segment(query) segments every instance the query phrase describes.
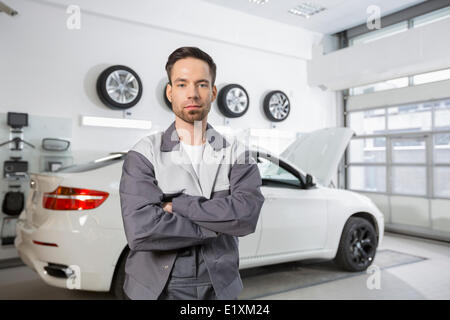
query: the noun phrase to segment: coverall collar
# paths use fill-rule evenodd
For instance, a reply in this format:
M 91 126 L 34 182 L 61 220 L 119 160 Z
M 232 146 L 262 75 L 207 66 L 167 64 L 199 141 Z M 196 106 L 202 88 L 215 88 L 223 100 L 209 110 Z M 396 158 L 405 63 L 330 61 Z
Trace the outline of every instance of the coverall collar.
M 180 146 L 179 142 L 180 142 L 179 136 L 176 129 L 174 120 L 171 125 L 163 132 L 160 150 L 164 152 L 167 152 L 175 150 L 179 150 Z M 218 151 L 225 147 L 227 147 L 230 145 L 222 135 L 218 132 L 207 122 L 206 133 L 206 139 L 207 141 L 215 151 Z

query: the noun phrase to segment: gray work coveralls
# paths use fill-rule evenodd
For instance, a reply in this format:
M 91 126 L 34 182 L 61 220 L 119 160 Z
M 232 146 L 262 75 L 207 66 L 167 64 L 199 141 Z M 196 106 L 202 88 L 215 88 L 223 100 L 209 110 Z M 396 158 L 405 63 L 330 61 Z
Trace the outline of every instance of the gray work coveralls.
M 208 122 L 203 160 L 197 176 L 188 156 L 181 147 L 174 121 L 164 132 L 159 132 L 143 138 L 128 152 L 123 165 L 120 187 L 120 198 L 124 228 L 130 251 L 126 261 L 124 290 L 127 296 L 132 299 L 235 299 L 243 288 L 239 272 L 238 238 L 254 232 L 264 200 L 260 188 L 262 181 L 255 160 L 243 144 L 235 139 L 226 140 Z M 172 213 L 164 211 L 160 204 L 165 201 L 172 201 Z

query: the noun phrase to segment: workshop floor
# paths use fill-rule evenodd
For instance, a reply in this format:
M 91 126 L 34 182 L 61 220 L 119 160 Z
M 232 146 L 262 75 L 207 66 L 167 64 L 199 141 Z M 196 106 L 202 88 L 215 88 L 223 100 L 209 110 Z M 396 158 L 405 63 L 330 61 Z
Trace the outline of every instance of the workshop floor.
M 384 241 L 377 254 L 371 272 L 351 273 L 343 272 L 329 262 L 311 264 L 302 262 L 286 263 L 280 265 L 249 269 L 241 271 L 244 289 L 239 297 L 241 299 L 271 300 L 280 299 L 292 300 L 317 299 L 450 299 L 450 244 L 442 242 L 389 233 L 385 233 Z M 104 293 L 71 290 L 52 287 L 45 284 L 34 271 L 24 266 L 0 269 L 0 300 L 11 299 L 114 299 L 111 295 Z

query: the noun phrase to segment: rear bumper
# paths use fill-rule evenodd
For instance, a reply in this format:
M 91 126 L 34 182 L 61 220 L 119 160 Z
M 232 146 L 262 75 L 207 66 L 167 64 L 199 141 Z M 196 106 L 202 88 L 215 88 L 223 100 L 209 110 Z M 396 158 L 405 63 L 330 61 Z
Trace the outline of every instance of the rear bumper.
M 94 219 L 87 214 L 73 213 L 62 213 L 58 212 L 39 227 L 32 226 L 25 220 L 19 219 L 16 224 L 16 231 L 15 246 L 23 262 L 38 273 L 41 278 L 49 285 L 64 288 L 97 291 L 109 291 L 116 263 L 126 243 L 125 235 L 123 230 L 101 228 L 95 223 Z M 83 225 L 74 225 L 74 215 L 76 220 L 85 219 Z M 33 240 L 44 243 L 52 243 L 58 246 L 47 246 L 34 243 Z M 65 272 L 67 277 L 61 276 Z

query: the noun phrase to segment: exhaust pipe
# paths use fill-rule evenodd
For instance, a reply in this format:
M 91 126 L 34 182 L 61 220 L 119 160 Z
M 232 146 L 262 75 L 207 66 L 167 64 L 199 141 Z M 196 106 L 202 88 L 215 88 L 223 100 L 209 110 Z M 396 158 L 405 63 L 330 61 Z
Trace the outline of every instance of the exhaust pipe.
M 56 264 L 52 263 L 48 263 L 48 266 L 45 266 L 44 269 L 47 273 L 49 275 L 54 277 L 67 279 L 75 273 L 76 272 L 66 265 Z
M 12 16 L 14 16 L 18 14 L 19 13 L 2 2 L 0 0 L 0 12 L 4 12 L 9 15 Z

